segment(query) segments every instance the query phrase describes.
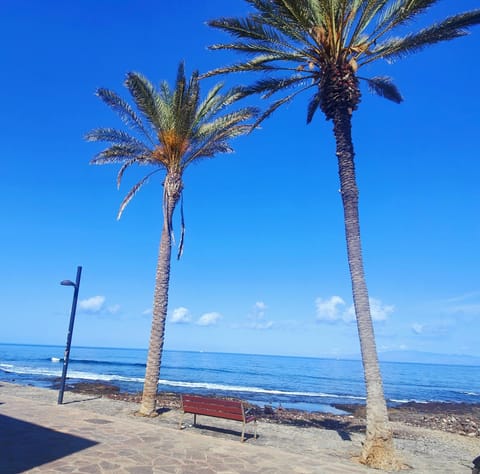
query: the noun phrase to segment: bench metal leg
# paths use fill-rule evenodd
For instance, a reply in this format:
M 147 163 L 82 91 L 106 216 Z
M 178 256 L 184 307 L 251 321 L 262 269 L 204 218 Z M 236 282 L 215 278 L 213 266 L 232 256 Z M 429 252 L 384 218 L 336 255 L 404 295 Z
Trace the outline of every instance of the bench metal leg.
M 179 429 L 182 429 L 183 421 L 184 417 L 184 413 L 182 413 L 179 425 Z
M 245 441 L 245 436 L 246 424 L 247 423 L 243 422 L 241 438 L 242 443 L 243 442 Z M 258 421 L 254 420 L 254 439 L 257 439 L 257 422 Z

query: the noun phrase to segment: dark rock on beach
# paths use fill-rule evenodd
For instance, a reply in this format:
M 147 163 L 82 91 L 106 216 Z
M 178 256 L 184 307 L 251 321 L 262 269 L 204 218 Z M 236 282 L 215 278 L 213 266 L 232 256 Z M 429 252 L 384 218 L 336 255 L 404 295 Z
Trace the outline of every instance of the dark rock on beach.
M 407 425 L 426 428 L 459 434 L 471 437 L 480 437 L 480 404 L 451 403 L 437 402 L 420 403 L 416 402 L 410 402 L 389 408 L 389 420 L 401 422 Z M 335 407 L 351 413 L 356 418 L 365 419 L 365 405 L 335 405 Z
M 407 425 L 454 433 L 470 437 L 480 437 L 480 404 L 450 403 L 442 403 L 438 402 L 422 403 L 411 402 L 388 408 L 390 421 L 403 423 Z M 340 415 L 321 412 L 313 412 L 264 406 L 248 405 L 250 412 L 255 414 L 259 420 L 269 423 L 276 423 L 308 428 L 313 427 L 349 432 L 365 431 L 365 405 L 336 404 L 334 407 L 348 414 Z M 67 390 L 84 393 L 100 395 L 113 399 L 136 403 L 141 403 L 141 393 L 122 393 L 116 385 L 99 382 L 82 382 L 67 385 Z M 160 392 L 157 399 L 159 408 L 179 409 L 181 405 L 179 394 L 174 393 Z

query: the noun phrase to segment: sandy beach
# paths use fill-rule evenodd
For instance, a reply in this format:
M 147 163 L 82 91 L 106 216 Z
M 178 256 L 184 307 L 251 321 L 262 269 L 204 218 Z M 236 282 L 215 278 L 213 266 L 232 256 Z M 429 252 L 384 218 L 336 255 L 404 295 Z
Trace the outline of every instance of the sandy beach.
M 135 416 L 136 405 L 134 396 L 115 392 L 101 394 L 95 385 L 86 390 L 65 392 L 64 405 L 57 405 L 57 391 L 16 385 L 2 382 L 0 386 L 0 417 L 10 420 L 19 420 L 62 433 L 73 431 L 78 435 L 77 422 L 89 426 L 89 434 L 101 437 L 91 447 L 25 470 L 0 469 L 1 473 L 26 472 L 175 472 L 179 473 L 196 472 L 224 473 L 261 472 L 300 472 L 304 473 L 355 472 L 377 472 L 357 463 L 355 457 L 361 449 L 364 425 L 360 410 L 344 415 L 315 414 L 257 407 L 259 419 L 258 428 L 259 437 L 242 444 L 239 440 L 239 423 L 200 416 L 197 428 L 185 417 L 187 428 L 179 431 L 178 426 L 181 415 L 176 395 L 161 394 L 159 398 L 160 415 L 155 418 L 144 418 Z M 393 411 L 391 415 L 395 436 L 395 445 L 409 473 L 470 473 L 473 459 L 480 454 L 480 439 L 478 431 L 466 434 L 463 426 L 469 422 L 479 428 L 478 406 L 456 406 L 456 417 L 452 413 L 455 407 L 445 405 L 442 413 L 438 406 L 426 406 L 423 413 L 413 406 Z M 134 453 L 120 464 L 119 445 L 133 452 L 136 445 L 143 454 L 153 447 L 147 442 L 161 443 L 168 439 L 174 446 L 159 448 L 171 455 L 170 464 L 158 463 L 158 455 L 138 458 L 137 466 Z M 3 452 L 16 441 L 3 428 L 0 432 Z M 140 443 L 127 439 L 137 431 L 145 434 Z M 115 442 L 116 448 L 107 454 L 105 448 Z M 227 459 L 235 453 L 235 463 L 226 465 Z M 8 458 L 7 453 L 1 452 L 0 465 Z M 185 450 L 189 452 L 186 463 Z M 184 447 L 178 452 L 179 444 Z

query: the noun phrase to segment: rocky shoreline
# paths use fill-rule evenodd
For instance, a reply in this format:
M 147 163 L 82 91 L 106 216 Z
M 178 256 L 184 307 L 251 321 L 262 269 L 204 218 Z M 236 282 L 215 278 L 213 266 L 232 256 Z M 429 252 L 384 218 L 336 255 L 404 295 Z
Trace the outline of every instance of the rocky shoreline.
M 427 403 L 410 402 L 389 408 L 389 417 L 392 422 L 399 422 L 406 425 L 457 434 L 471 438 L 480 438 L 480 404 L 450 403 L 433 402 Z M 303 427 L 314 427 L 339 431 L 354 432 L 361 432 L 365 430 L 365 407 L 361 405 L 338 404 L 334 406 L 348 414 L 338 415 L 320 412 L 309 412 L 291 409 L 275 408 L 267 405 L 263 407 L 250 404 L 249 408 L 262 422 L 275 423 Z M 67 386 L 67 390 L 76 392 L 94 394 L 117 400 L 140 403 L 142 394 L 122 393 L 117 386 L 109 384 L 92 382 L 83 382 Z M 180 395 L 175 393 L 160 392 L 157 399 L 159 408 L 180 409 Z

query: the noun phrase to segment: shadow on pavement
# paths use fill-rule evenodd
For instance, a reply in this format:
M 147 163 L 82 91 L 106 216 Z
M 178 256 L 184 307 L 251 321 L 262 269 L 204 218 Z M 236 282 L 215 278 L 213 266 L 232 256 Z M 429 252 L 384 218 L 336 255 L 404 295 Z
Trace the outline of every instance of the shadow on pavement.
M 0 473 L 5 474 L 13 474 L 22 472 L 82 450 L 97 444 L 97 442 L 83 438 L 63 433 L 31 423 L 4 415 L 0 415 Z

